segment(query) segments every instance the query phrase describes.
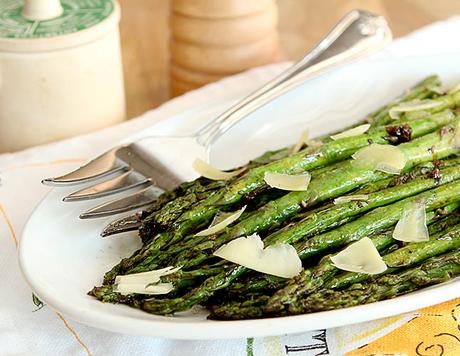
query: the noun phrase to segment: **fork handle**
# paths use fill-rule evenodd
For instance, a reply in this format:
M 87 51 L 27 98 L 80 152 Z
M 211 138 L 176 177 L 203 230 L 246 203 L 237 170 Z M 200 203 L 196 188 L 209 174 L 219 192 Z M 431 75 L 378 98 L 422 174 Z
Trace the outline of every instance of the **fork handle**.
M 200 129 L 197 135 L 197 139 L 200 144 L 208 147 L 224 133 L 252 112 L 296 86 L 312 78 L 343 64 L 356 60 L 379 50 L 392 39 L 391 32 L 384 18 L 362 10 L 353 10 L 343 17 L 320 43 L 310 51 L 300 60 L 279 75 L 223 113 L 210 123 Z

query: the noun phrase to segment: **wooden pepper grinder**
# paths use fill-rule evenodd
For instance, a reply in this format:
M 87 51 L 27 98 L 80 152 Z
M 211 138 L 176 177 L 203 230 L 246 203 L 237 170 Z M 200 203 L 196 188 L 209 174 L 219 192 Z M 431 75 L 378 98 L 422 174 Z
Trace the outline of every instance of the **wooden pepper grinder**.
M 171 95 L 176 96 L 229 75 L 240 72 L 252 67 L 270 63 L 275 61 L 278 54 L 277 9 L 275 0 L 193 0 L 172 0 L 171 30 Z

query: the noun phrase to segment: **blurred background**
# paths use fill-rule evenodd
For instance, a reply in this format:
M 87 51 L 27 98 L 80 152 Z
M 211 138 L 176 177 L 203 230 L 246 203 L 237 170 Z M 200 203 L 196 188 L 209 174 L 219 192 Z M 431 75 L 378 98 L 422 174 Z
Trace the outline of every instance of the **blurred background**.
M 460 0 L 205 0 L 0 0 L 0 67 L 2 85 L 0 99 L 0 153 L 14 151 L 98 130 L 137 116 L 160 105 L 171 98 L 233 74 L 258 66 L 283 61 L 298 59 L 318 42 L 345 14 L 354 9 L 363 9 L 385 17 L 397 38 L 428 24 L 460 14 Z
M 430 23 L 452 16 L 460 14 L 460 1 L 455 0 L 291 0 L 276 0 L 278 12 L 279 53 L 271 61 L 290 60 L 297 59 L 323 37 L 337 20 L 350 10 L 358 8 L 368 10 L 386 17 L 395 36 L 399 37 Z M 131 118 L 159 105 L 169 99 L 174 92 L 170 92 L 171 83 L 170 66 L 170 29 L 171 19 L 170 14 L 174 13 L 170 0 L 120 0 L 122 15 L 120 26 L 127 109 L 127 117 Z M 195 0 L 187 0 L 191 2 L 201 3 Z

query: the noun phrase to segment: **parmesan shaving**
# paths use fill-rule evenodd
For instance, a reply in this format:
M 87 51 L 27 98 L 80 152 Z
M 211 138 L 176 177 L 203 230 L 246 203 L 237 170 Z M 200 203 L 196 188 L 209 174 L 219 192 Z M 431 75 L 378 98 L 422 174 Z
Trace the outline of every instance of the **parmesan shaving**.
M 299 274 L 302 269 L 301 261 L 294 247 L 288 244 L 281 244 L 265 247 L 261 239 L 257 234 L 247 237 L 241 237 L 233 240 L 219 248 L 219 249 L 213 254 L 226 260 L 240 265 L 259 272 L 285 278 L 292 278 Z
M 284 174 L 272 172 L 265 172 L 264 179 L 267 184 L 271 187 L 283 190 L 292 191 L 306 191 L 309 185 L 311 179 L 311 175 L 307 172 L 303 174 L 298 175 L 294 175 Z
M 145 285 L 159 282 L 161 277 L 172 274 L 178 271 L 182 267 L 177 267 L 175 268 L 170 266 L 168 267 L 156 270 L 138 273 L 125 275 L 120 275 L 116 276 L 115 280 L 115 284 L 143 284 Z
M 216 233 L 222 230 L 229 225 L 239 219 L 239 218 L 245 210 L 247 206 L 245 206 L 238 211 L 231 213 L 221 213 L 215 216 L 215 217 L 211 224 L 208 228 L 197 233 L 196 236 L 208 236 Z
M 416 111 L 431 109 L 439 106 L 444 104 L 442 102 L 428 99 L 423 100 L 416 100 L 408 102 L 404 102 L 397 105 L 389 110 L 389 116 L 393 119 L 398 119 L 402 113 Z
M 343 250 L 330 258 L 334 266 L 342 270 L 353 272 L 371 274 L 378 274 L 383 272 L 388 268 L 372 242 L 369 238 L 365 237 L 358 241 L 351 244 Z
M 407 161 L 403 152 L 396 146 L 375 144 L 372 144 L 357 151 L 352 157 L 355 161 L 353 163 L 373 169 L 392 174 L 399 174 L 405 166 Z
M 330 136 L 332 140 L 336 140 L 344 138 L 351 137 L 363 134 L 368 131 L 371 125 L 369 124 L 365 124 L 358 126 L 344 131 L 340 133 L 333 135 Z
M 367 201 L 368 199 L 368 195 L 347 195 L 349 196 L 345 196 L 339 197 L 334 199 L 334 204 L 338 204 L 347 203 L 353 201 Z
M 133 294 L 134 293 L 138 294 L 155 295 L 166 294 L 173 290 L 174 288 L 173 284 L 168 282 L 169 283 L 160 283 L 152 285 L 146 285 L 141 283 L 131 284 L 115 284 L 112 291 L 119 293 L 123 295 Z
M 451 139 L 450 144 L 451 144 L 453 148 L 460 148 L 460 122 L 457 122 L 457 123 L 454 129 L 454 133 L 452 138 Z
M 451 89 L 446 93 L 450 95 L 455 93 L 459 91 L 460 91 L 460 83 L 458 83 L 458 84 L 451 88 Z
M 172 274 L 178 271 L 181 267 L 174 268 L 170 266 L 162 269 L 133 274 L 116 276 L 113 291 L 125 295 L 134 293 L 138 294 L 157 295 L 170 293 L 169 292 L 175 288 L 172 283 L 160 283 L 160 278 L 164 276 Z
M 434 93 L 441 95 L 445 94 L 444 93 L 444 90 L 438 85 L 431 85 L 427 86 L 427 88 L 428 89 Z
M 429 240 L 429 234 L 426 222 L 426 212 L 425 201 L 415 201 L 405 208 L 400 219 L 396 225 L 393 234 L 393 238 L 399 241 L 408 242 L 417 242 Z
M 202 176 L 209 179 L 216 180 L 228 180 L 238 175 L 246 169 L 244 168 L 229 172 L 225 172 L 218 169 L 214 167 L 208 163 L 200 159 L 196 159 L 193 164 L 193 169 Z
M 316 148 L 321 146 L 324 144 L 320 141 L 316 140 L 310 138 L 308 130 L 304 130 L 306 131 L 303 131 L 300 137 L 298 142 L 294 145 L 291 151 L 291 154 L 294 154 L 300 151 L 304 144 L 308 147 L 312 148 Z
M 427 111 L 421 110 L 420 111 L 416 111 L 408 112 L 405 114 L 405 119 L 408 120 L 414 120 L 423 119 L 428 117 L 432 115 L 432 114 Z

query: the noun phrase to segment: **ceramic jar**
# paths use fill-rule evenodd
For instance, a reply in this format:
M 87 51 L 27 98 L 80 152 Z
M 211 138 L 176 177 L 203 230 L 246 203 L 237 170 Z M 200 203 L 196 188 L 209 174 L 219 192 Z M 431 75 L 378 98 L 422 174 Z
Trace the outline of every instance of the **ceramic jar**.
M 25 0 L 8 0 L 0 3 L 0 85 L 0 152 L 12 151 L 96 130 L 119 122 L 125 119 L 125 104 L 123 78 L 118 27 L 120 12 L 118 3 L 110 0 Z

